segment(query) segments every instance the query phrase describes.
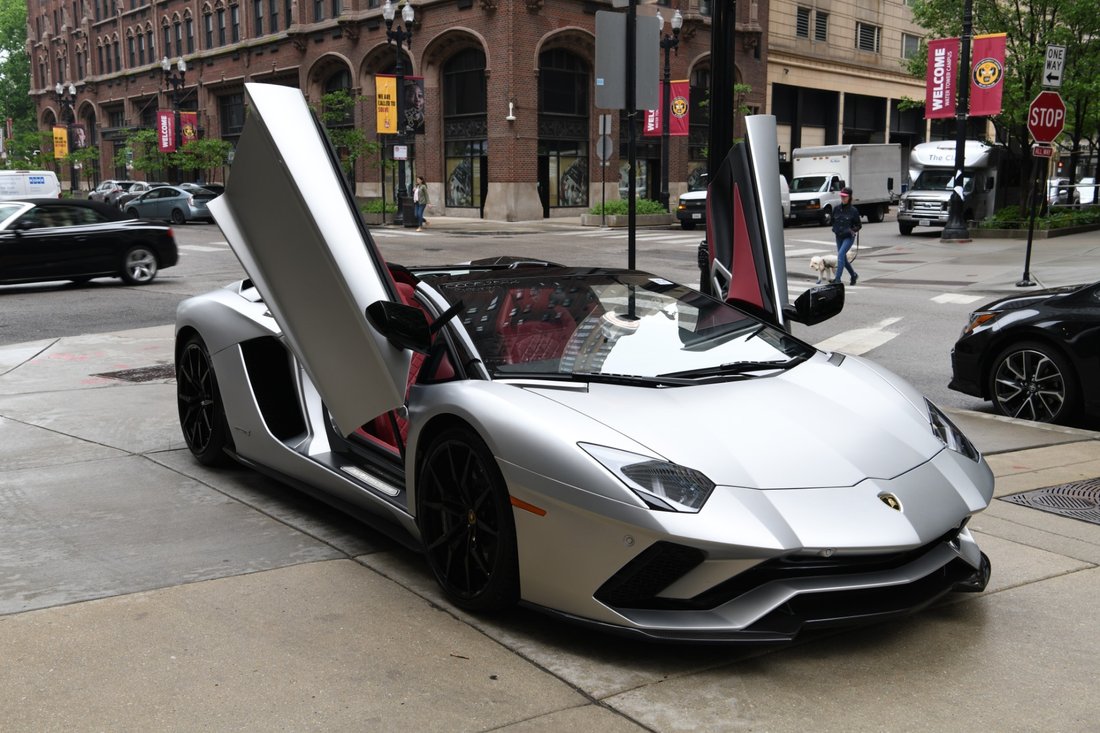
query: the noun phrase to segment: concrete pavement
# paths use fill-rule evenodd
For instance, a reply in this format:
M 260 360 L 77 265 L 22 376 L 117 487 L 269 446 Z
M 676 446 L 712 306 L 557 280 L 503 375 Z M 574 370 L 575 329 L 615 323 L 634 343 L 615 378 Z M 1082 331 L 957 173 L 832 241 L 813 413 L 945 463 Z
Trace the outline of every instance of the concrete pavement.
M 787 648 L 751 649 L 643 645 L 580 630 L 523 610 L 503 617 L 473 617 L 445 603 L 421 559 L 342 515 L 245 469 L 210 472 L 191 459 L 177 427 L 171 365 L 172 326 L 0 347 L 0 691 L 0 731 L 191 731 L 195 730 L 502 731 L 919 731 L 966 726 L 1001 731 L 1096 731 L 1093 696 L 1100 673 L 1100 642 L 1093 630 L 1100 593 L 1100 526 L 998 500 L 970 524 L 993 563 L 993 578 L 985 594 L 963 596 L 896 623 L 820 636 Z M 954 417 L 987 456 L 997 476 L 996 496 L 1100 477 L 1100 433 L 1042 426 L 956 410 Z M 1013 292 L 1020 273 L 1016 248 L 1003 244 L 942 245 L 931 239 L 868 257 L 861 262 L 861 284 L 895 280 L 949 282 Z M 1100 243 L 1096 235 L 1074 235 L 1037 245 L 1034 274 L 1050 285 L 1100 277 L 1090 257 Z M 907 264 L 906 247 L 945 248 L 935 263 Z M 431 226 L 464 227 L 436 217 Z

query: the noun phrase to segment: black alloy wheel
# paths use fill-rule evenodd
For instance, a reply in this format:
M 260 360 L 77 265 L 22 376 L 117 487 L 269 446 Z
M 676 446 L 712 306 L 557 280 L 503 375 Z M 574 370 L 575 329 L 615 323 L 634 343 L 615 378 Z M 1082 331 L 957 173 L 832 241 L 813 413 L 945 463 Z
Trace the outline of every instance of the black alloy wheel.
M 207 350 L 200 336 L 195 335 L 190 337 L 181 351 L 176 364 L 177 396 L 179 419 L 185 441 L 198 462 L 208 466 L 220 466 L 228 464 L 230 460 L 224 449 L 232 446 L 216 377 Z
M 1003 415 L 1047 423 L 1063 423 L 1072 418 L 1076 411 L 1078 398 L 1072 371 L 1063 356 L 1046 345 L 1032 342 L 1010 346 L 996 357 L 990 375 L 989 393 L 996 410 Z
M 173 209 L 171 213 L 171 222 L 176 225 L 182 225 L 186 223 L 186 218 L 181 209 Z
M 500 611 L 515 605 L 519 596 L 519 585 L 515 529 L 510 499 L 501 474 L 492 454 L 477 435 L 464 428 L 452 428 L 441 433 L 430 445 L 418 470 L 417 495 L 417 520 L 428 562 L 444 592 L 455 605 L 471 611 Z

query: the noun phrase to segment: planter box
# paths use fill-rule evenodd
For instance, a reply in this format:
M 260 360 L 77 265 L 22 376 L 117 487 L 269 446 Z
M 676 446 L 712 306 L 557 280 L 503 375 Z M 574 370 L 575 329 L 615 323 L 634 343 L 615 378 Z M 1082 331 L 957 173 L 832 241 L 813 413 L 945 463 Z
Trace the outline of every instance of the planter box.
M 972 238 L 1027 239 L 1029 229 L 1025 228 L 1019 229 L 980 229 L 976 228 L 968 229 Z M 1033 239 L 1045 239 L 1091 231 L 1100 230 L 1100 224 L 1093 224 L 1068 227 L 1064 227 L 1053 229 L 1035 229 L 1033 233 Z
M 628 215 L 611 215 L 583 214 L 580 219 L 583 226 L 628 227 Z M 635 219 L 636 226 L 643 227 L 669 226 L 677 221 L 673 214 L 636 214 Z

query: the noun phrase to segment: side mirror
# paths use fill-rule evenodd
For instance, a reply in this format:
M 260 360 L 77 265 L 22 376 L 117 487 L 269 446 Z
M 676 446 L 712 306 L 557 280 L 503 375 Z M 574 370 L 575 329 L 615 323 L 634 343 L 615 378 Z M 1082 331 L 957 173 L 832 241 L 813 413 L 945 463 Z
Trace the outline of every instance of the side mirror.
M 427 354 L 431 345 L 432 333 L 425 314 L 417 307 L 391 301 L 380 300 L 371 304 L 366 311 L 366 317 L 371 326 L 394 346 L 400 349 L 408 349 Z
M 808 326 L 812 326 L 822 322 L 840 313 L 844 305 L 844 285 L 840 283 L 828 283 L 816 286 L 804 292 L 797 298 L 793 306 L 784 307 L 784 314 L 788 320 L 794 321 Z

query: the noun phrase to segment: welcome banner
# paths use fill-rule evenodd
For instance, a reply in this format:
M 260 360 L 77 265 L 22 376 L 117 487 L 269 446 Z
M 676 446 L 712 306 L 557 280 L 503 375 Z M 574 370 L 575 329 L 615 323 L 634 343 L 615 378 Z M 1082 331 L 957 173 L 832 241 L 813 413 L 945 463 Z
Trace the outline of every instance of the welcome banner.
M 929 40 L 928 49 L 926 84 L 926 119 L 945 118 L 954 117 L 956 108 L 957 62 L 959 38 Z
M 1006 33 L 975 36 L 973 41 L 972 52 L 973 63 L 970 72 L 970 94 L 969 115 L 974 116 L 988 116 L 1000 114 L 1002 110 L 1002 100 L 1004 69 L 1006 48 Z
M 174 152 L 177 146 L 175 126 L 175 120 L 174 111 L 170 110 L 157 110 L 156 129 L 158 152 Z
M 662 132 L 662 111 L 667 107 L 670 113 L 669 124 L 669 136 L 688 136 L 689 116 L 690 85 L 689 80 L 678 80 L 670 82 L 670 91 L 671 103 L 665 104 L 663 83 L 660 91 L 661 103 L 658 109 L 645 111 L 643 136 L 660 136 Z

